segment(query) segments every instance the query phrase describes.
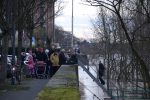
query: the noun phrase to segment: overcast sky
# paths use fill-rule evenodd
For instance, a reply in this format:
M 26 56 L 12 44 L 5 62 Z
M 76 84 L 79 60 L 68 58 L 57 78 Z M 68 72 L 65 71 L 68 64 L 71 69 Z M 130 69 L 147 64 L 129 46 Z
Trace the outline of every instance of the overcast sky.
M 74 3 L 74 34 L 76 37 L 83 38 L 89 38 L 93 37 L 93 35 L 91 29 L 92 27 L 91 20 L 95 18 L 96 16 L 96 8 L 94 7 L 89 6 L 81 4 L 84 3 L 80 0 L 73 0 L 73 1 Z M 66 31 L 70 31 L 71 33 L 71 27 L 72 23 L 71 25 L 72 20 L 71 22 L 72 16 L 72 4 L 71 2 L 72 0 L 62 0 L 64 1 L 65 9 L 64 7 L 63 13 L 62 15 L 57 17 L 55 20 L 55 24 L 59 26 L 64 27 L 62 28 Z

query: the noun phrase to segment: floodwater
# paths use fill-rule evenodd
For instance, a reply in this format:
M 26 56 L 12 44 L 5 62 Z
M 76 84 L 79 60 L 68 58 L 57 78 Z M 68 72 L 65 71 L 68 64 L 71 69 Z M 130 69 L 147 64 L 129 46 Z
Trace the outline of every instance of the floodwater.
M 81 93 L 81 100 L 104 100 L 105 94 L 101 88 L 97 85 L 87 73 L 79 66 L 78 68 L 79 74 L 79 86 Z M 92 74 L 96 77 L 97 77 L 96 72 L 95 73 L 96 69 L 93 67 L 91 65 L 89 69 Z

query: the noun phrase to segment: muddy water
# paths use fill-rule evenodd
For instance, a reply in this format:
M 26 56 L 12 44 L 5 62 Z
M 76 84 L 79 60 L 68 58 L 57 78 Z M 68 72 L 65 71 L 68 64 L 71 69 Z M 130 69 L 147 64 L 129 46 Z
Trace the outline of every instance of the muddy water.
M 105 100 L 103 98 L 105 97 L 105 93 L 104 95 L 103 91 L 92 79 L 80 66 L 79 68 L 79 82 L 80 84 L 79 85 L 81 93 L 81 100 Z M 89 69 L 92 74 L 96 77 L 97 77 L 95 70 L 95 68 L 91 66 L 90 69 Z

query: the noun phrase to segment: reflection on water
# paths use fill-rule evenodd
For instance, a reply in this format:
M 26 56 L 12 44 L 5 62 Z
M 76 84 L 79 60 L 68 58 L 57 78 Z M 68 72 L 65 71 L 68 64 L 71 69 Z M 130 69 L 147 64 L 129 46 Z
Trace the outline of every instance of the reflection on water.
M 103 91 L 92 79 L 80 66 L 79 68 L 79 79 L 80 83 L 79 86 L 82 93 L 81 96 L 81 100 L 103 100 L 104 95 Z M 97 76 L 95 71 L 94 69 L 93 71 L 94 67 L 91 68 L 90 66 L 90 69 L 89 69 L 92 74 L 96 77 Z

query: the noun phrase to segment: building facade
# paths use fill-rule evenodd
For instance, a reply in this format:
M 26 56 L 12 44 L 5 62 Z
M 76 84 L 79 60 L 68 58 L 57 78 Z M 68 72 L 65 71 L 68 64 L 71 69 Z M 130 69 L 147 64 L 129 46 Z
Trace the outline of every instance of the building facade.
M 39 5 L 36 9 L 37 9 L 37 10 L 34 17 L 34 23 L 38 23 L 36 24 L 36 28 L 34 30 L 34 34 L 36 42 L 36 45 L 39 46 L 44 46 L 44 47 L 51 44 L 48 44 L 51 42 L 53 38 L 54 28 L 54 18 L 55 14 L 54 7 L 55 3 L 53 2 L 40 0 L 40 2 L 36 4 Z

